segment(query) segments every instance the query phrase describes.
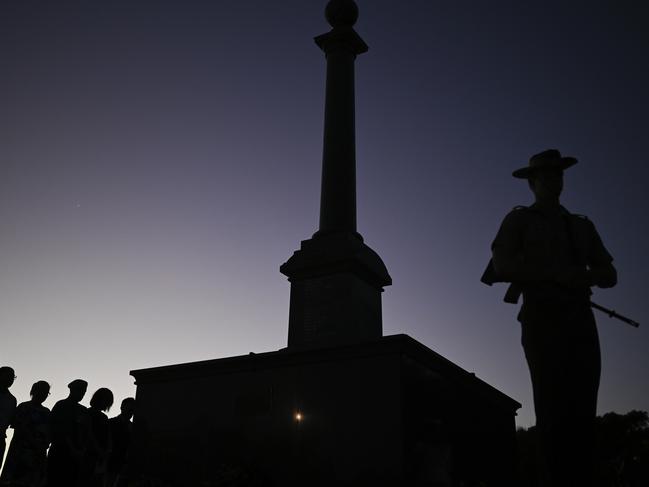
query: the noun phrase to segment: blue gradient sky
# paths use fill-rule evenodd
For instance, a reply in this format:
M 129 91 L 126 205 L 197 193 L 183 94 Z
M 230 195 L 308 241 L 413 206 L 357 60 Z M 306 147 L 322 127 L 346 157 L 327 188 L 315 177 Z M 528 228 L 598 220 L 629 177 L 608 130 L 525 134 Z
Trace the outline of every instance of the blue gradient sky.
M 14 366 L 19 377 L 12 391 L 23 402 L 33 381 L 45 379 L 54 385 L 48 407 L 67 394 L 66 384 L 77 376 L 89 380 L 91 392 L 102 386 L 112 388 L 118 401 L 136 391 L 128 370 L 277 349 L 286 345 L 290 285 L 277 269 L 317 228 L 323 119 L 325 61 L 311 38 L 329 30 L 323 16 L 325 1 L 215 1 L 179 0 L 90 2 L 9 0 L 0 3 L 0 363 Z M 564 205 L 594 220 L 619 270 L 619 287 L 595 293 L 595 299 L 644 323 L 639 331 L 599 315 L 603 357 L 600 412 L 648 409 L 649 249 L 647 135 L 649 131 L 648 6 L 642 2 L 452 2 L 359 0 L 361 14 L 357 29 L 371 47 L 357 62 L 358 223 L 367 243 L 382 256 L 395 282 L 384 294 L 384 334 L 407 333 L 524 404 L 517 419 L 524 427 L 534 422 L 529 379 L 520 343 L 517 308 L 501 301 L 504 288 L 489 288 L 478 282 L 500 221 L 511 207 L 532 201 L 528 187 L 509 175 L 534 153 L 553 147 L 581 161 L 566 173 Z

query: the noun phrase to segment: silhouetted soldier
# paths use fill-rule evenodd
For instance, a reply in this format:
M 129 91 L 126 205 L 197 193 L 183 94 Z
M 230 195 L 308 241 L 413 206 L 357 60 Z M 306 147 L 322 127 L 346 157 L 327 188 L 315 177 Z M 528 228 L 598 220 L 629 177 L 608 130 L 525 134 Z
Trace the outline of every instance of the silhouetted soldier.
M 112 448 L 108 463 L 108 487 L 117 487 L 125 485 L 124 472 L 132 439 L 133 427 L 132 419 L 135 411 L 135 399 L 130 397 L 124 399 L 121 403 L 119 415 L 109 420 L 109 424 L 112 442 Z
M 17 402 L 15 397 L 11 393 L 9 389 L 13 384 L 16 378 L 15 373 L 13 368 L 6 366 L 0 367 L 0 468 L 2 465 L 6 444 L 6 431 L 12 420 L 16 407 Z
M 569 213 L 559 202 L 563 186 L 563 171 L 578 161 L 573 157 L 562 157 L 558 150 L 547 150 L 532 157 L 528 166 L 514 171 L 513 177 L 527 179 L 536 200 L 530 207 L 517 207 L 506 216 L 492 245 L 492 265 L 483 278 L 484 282 L 512 282 L 505 301 L 516 302 L 520 291 L 524 298 L 518 318 L 522 325 L 522 342 L 531 376 L 542 466 L 546 484 L 553 486 L 592 486 L 592 450 L 600 372 L 600 350 L 595 320 L 590 305 L 590 286 L 611 287 L 616 284 L 617 274 L 610 255 L 605 248 L 593 224 L 585 217 Z
M 50 385 L 44 381 L 35 382 L 30 390 L 31 400 L 21 403 L 16 409 L 12 425 L 14 432 L 2 474 L 0 484 L 25 487 L 43 487 L 46 477 L 46 469 L 47 449 L 50 443 L 50 424 L 49 420 L 50 410 L 42 405 L 49 395 Z
M 99 388 L 91 398 L 87 416 L 88 439 L 80 470 L 78 487 L 105 487 L 108 459 L 111 447 L 111 440 L 108 419 L 105 413 L 110 409 L 114 400 L 113 394 L 108 388 Z
M 87 409 L 79 403 L 83 398 L 87 390 L 87 382 L 80 379 L 75 379 L 68 385 L 69 393 L 68 398 L 58 401 L 54 406 L 51 413 L 52 442 L 48 456 L 48 487 L 72 487 L 77 485 L 80 465 L 85 451 L 87 440 L 87 432 L 86 421 Z

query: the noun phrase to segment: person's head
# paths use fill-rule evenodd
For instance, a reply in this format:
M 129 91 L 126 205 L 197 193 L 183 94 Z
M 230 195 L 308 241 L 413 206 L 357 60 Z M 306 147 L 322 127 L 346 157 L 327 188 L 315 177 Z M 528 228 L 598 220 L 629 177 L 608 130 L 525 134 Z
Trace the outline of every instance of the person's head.
M 69 395 L 68 397 L 76 402 L 80 402 L 85 395 L 87 390 L 88 384 L 85 380 L 80 379 L 76 379 L 68 384 L 69 391 Z
M 16 378 L 14 369 L 8 366 L 2 366 L 0 369 L 0 389 L 6 389 L 10 388 L 13 384 Z
M 32 401 L 38 404 L 42 404 L 46 400 L 50 393 L 50 385 L 45 381 L 38 381 L 33 384 L 30 391 L 30 395 L 32 399 Z
M 553 168 L 544 168 L 533 171 L 528 178 L 528 183 L 537 200 L 557 200 L 559 199 L 563 189 L 563 169 L 557 167 Z
M 121 415 L 126 417 L 130 420 L 133 416 L 135 411 L 135 398 L 129 397 L 124 399 L 121 403 L 120 407 Z
M 520 179 L 527 179 L 530 188 L 534 194 L 537 201 L 558 201 L 563 189 L 563 174 L 566 169 L 577 163 L 577 159 L 570 157 L 563 157 L 559 151 L 554 149 L 550 149 L 534 155 L 530 158 L 528 166 L 518 169 L 513 172 L 513 176 Z
M 112 405 L 114 400 L 112 391 L 106 388 L 99 388 L 93 395 L 90 401 L 90 408 L 105 412 L 109 410 Z

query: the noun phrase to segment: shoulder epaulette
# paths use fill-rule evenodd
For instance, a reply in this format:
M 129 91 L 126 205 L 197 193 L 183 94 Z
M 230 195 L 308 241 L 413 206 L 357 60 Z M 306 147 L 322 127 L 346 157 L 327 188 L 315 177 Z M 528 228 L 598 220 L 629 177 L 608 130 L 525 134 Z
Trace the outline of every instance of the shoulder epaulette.
M 567 213 L 570 217 L 574 217 L 585 221 L 590 221 L 588 217 L 586 215 L 573 213 L 567 212 Z
M 562 206 L 561 208 L 565 214 L 571 217 L 575 217 L 581 219 L 581 220 L 590 221 L 588 217 L 585 215 L 581 214 L 573 213 L 569 211 L 564 207 Z

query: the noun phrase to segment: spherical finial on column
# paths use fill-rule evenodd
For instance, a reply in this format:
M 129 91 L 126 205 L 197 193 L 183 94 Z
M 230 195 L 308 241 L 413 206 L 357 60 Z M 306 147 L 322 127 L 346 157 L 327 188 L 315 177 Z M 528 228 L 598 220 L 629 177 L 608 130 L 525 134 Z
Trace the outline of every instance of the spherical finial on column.
M 330 0 L 326 7 L 325 12 L 326 19 L 332 27 L 352 27 L 356 22 L 358 18 L 358 8 L 354 0 Z

